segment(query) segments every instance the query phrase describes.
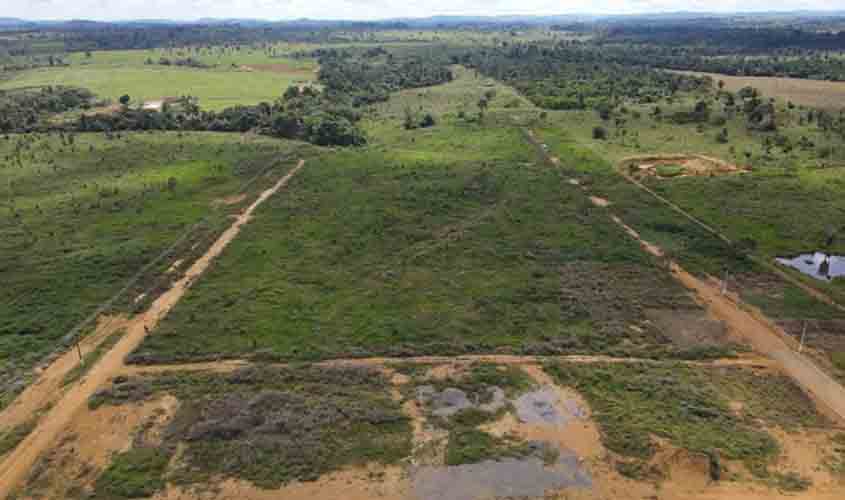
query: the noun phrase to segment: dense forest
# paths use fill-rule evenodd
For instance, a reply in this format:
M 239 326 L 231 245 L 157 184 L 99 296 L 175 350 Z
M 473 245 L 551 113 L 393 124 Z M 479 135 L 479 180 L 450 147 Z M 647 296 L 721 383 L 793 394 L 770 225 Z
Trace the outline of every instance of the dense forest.
M 486 75 L 508 82 L 539 106 L 549 109 L 587 109 L 608 107 L 622 97 L 644 103 L 650 103 L 679 91 L 688 91 L 709 87 L 710 82 L 705 79 L 655 70 L 647 66 L 608 55 L 602 49 L 587 45 L 562 43 L 552 47 L 531 43 L 513 45 L 497 49 L 468 51 L 453 60 L 473 68 Z
M 45 116 L 77 109 L 87 109 L 94 105 L 94 95 L 89 91 L 85 89 L 62 87 L 48 87 L 37 90 L 24 90 L 0 92 L 0 132 L 25 131 L 39 127 Z

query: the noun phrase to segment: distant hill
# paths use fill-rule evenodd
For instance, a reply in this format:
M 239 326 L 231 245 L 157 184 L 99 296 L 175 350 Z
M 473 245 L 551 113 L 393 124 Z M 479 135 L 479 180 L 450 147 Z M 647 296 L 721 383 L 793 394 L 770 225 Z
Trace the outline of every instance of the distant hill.
M 0 17 L 0 29 L 19 29 L 24 28 L 33 27 L 37 24 L 30 21 L 27 21 L 22 19 L 5 17 Z
M 792 18 L 803 19 L 845 17 L 845 9 L 836 11 L 742 12 L 735 13 L 673 12 L 646 14 L 617 15 L 575 14 L 538 16 L 534 15 L 472 16 L 433 16 L 421 18 L 394 18 L 366 21 L 315 19 L 270 20 L 249 18 L 201 18 L 194 20 L 154 19 L 132 19 L 116 21 L 69 20 L 63 21 L 42 21 L 5 17 L 0 17 L 0 29 L 30 29 L 42 27 L 57 28 L 83 28 L 107 25 L 140 27 L 147 26 L 238 25 L 246 27 L 277 26 L 311 27 L 315 28 L 351 26 L 391 26 L 400 25 L 411 28 L 420 28 L 509 25 L 533 25 L 537 26 L 576 23 L 603 22 L 607 23 L 646 22 L 681 22 L 705 19 L 722 20 L 737 20 L 742 19 L 764 21 Z

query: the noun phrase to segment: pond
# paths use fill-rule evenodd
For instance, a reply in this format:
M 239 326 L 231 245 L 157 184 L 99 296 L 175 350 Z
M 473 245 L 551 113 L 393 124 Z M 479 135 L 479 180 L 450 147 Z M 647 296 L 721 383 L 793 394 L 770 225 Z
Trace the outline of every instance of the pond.
M 803 254 L 793 258 L 777 258 L 776 260 L 781 264 L 796 269 L 805 274 L 814 278 L 825 281 L 831 281 L 835 278 L 845 276 L 845 256 L 830 255 L 820 252 L 816 252 L 812 254 Z

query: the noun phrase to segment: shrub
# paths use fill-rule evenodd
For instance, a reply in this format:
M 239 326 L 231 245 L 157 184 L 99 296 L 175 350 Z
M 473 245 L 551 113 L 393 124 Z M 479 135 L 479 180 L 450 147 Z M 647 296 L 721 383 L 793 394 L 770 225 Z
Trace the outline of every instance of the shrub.
M 607 131 L 604 127 L 600 126 L 595 126 L 592 131 L 592 135 L 593 139 L 600 140 L 606 140 L 608 135 Z

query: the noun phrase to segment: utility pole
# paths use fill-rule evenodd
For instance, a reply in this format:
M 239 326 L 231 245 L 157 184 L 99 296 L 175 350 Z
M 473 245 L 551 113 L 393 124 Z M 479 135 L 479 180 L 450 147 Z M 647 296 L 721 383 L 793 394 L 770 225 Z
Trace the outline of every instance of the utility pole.
M 808 321 L 806 320 L 804 322 L 798 353 L 803 353 L 803 349 L 808 326 Z
M 82 354 L 80 342 L 80 338 L 78 337 L 77 336 L 76 342 L 76 346 L 79 358 L 80 365 L 84 364 L 83 356 Z

